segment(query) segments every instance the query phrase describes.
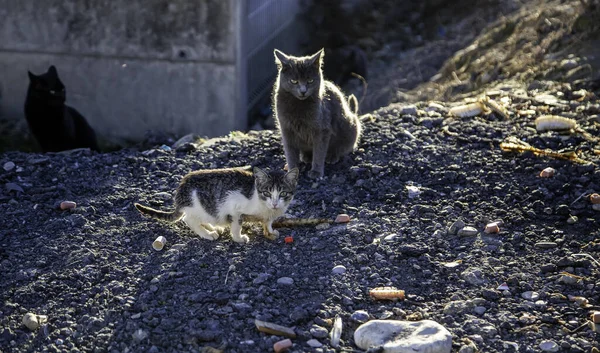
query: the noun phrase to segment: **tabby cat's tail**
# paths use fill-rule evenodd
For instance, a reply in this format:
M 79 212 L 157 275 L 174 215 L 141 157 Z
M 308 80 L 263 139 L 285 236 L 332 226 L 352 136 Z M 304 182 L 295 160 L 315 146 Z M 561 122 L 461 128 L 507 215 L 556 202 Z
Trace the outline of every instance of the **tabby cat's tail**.
M 180 210 L 176 210 L 171 212 L 167 212 L 154 209 L 150 207 L 142 205 L 138 203 L 134 203 L 134 205 L 139 212 L 152 218 L 165 221 L 172 222 L 178 221 L 182 218 L 183 214 Z
M 354 114 L 356 114 L 358 113 L 359 105 L 357 98 L 353 95 L 355 94 L 351 94 L 348 98 L 348 103 L 350 108 Z

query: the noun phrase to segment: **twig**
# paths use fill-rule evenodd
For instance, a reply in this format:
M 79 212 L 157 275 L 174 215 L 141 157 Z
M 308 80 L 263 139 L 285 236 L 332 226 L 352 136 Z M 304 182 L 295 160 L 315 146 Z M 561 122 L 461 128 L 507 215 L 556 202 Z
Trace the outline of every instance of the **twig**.
M 359 79 L 363 84 L 363 93 L 361 98 L 358 103 L 360 107 L 366 96 L 368 84 L 365 78 L 362 76 L 356 73 L 352 72 L 351 75 Z
M 587 191 L 582 194 L 571 203 L 571 205 L 575 204 L 576 202 L 589 193 L 589 191 Z
M 600 267 L 600 262 L 598 261 L 589 254 L 585 253 L 581 253 L 577 254 L 573 254 L 572 256 L 582 256 L 587 257 L 593 261 L 593 264 L 594 262 L 596 266 Z

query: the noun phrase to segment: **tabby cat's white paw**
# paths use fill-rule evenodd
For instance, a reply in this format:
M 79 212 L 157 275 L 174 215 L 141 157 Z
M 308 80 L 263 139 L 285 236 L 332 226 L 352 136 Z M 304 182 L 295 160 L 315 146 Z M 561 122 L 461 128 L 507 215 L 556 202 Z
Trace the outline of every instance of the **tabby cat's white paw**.
M 238 243 L 248 243 L 249 241 L 249 237 L 246 235 L 243 234 L 238 237 L 233 237 L 233 240 Z

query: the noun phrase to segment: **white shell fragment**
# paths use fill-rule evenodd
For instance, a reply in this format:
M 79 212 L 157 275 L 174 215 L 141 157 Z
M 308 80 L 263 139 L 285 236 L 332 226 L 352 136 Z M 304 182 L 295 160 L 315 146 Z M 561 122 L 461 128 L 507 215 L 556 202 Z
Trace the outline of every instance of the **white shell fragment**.
M 332 347 L 337 348 L 339 345 L 342 332 L 342 321 L 341 317 L 337 316 L 336 316 L 330 335 L 330 343 Z
M 566 118 L 560 116 L 552 115 L 544 115 L 539 117 L 535 121 L 536 129 L 538 132 L 551 131 L 562 131 L 574 129 L 577 127 L 577 123 L 574 119 Z
M 28 328 L 33 331 L 39 328 L 43 323 L 47 322 L 47 316 L 43 315 L 37 315 L 33 313 L 26 313 L 24 316 L 22 321 L 24 325 Z
M 166 243 L 166 239 L 164 236 L 160 236 L 156 238 L 152 244 L 153 249 L 157 251 L 161 251 Z

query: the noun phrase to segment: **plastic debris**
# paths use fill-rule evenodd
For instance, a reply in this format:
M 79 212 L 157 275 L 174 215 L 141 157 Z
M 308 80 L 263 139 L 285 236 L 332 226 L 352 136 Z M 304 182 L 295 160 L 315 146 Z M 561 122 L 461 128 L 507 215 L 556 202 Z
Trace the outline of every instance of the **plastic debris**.
M 163 249 L 166 242 L 167 241 L 165 237 L 164 236 L 160 236 L 156 238 L 152 244 L 153 249 L 157 251 L 159 251 Z

